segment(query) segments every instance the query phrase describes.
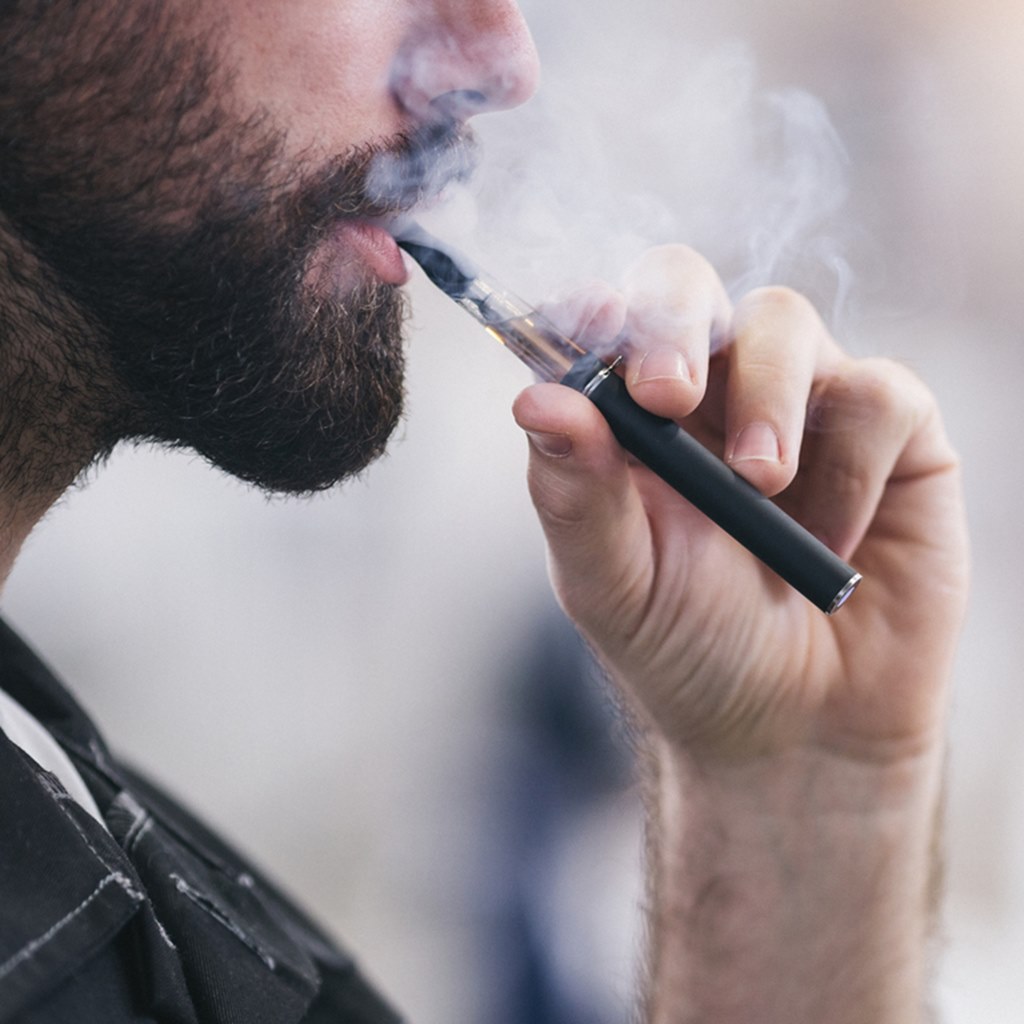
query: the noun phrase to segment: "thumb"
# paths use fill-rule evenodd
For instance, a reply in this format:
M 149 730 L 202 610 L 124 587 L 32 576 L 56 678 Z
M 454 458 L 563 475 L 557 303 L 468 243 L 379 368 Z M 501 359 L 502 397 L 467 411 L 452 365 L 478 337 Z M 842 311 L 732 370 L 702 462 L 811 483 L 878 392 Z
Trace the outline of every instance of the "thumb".
M 605 420 L 591 402 L 571 389 L 555 384 L 537 384 L 520 394 L 513 406 L 514 419 L 527 433 L 530 443 L 528 479 L 531 496 L 546 536 L 552 582 L 562 606 L 583 630 L 602 637 L 602 647 L 618 633 L 622 641 L 629 640 L 645 607 L 653 578 L 651 532 L 647 516 L 624 454 L 615 441 Z

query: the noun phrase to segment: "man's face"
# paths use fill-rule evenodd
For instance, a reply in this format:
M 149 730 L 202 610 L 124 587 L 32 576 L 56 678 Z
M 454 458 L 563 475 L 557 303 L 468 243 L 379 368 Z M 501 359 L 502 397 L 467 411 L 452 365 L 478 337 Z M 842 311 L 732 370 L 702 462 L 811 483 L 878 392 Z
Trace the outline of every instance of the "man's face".
M 401 298 L 405 266 L 380 220 L 433 193 L 470 164 L 462 124 L 473 112 L 516 104 L 533 90 L 536 56 L 513 3 L 499 0 L 164 0 L 17 0 L 0 12 L 0 210 L 42 261 L 49 283 L 75 304 L 90 327 L 85 344 L 98 346 L 96 359 L 74 358 L 75 366 L 108 367 L 112 381 L 76 381 L 76 395 L 103 396 L 101 449 L 124 437 L 150 438 L 194 448 L 231 473 L 271 489 L 303 492 L 331 485 L 380 454 L 400 415 L 402 394 Z

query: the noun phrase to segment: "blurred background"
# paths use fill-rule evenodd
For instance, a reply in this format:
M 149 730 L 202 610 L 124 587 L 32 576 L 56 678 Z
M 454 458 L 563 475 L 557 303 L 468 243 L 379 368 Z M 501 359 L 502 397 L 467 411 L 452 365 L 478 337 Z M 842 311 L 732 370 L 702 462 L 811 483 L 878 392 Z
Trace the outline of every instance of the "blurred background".
M 527 374 L 452 305 L 417 281 L 412 288 L 410 414 L 389 457 L 340 493 L 304 503 L 269 501 L 186 455 L 125 449 L 60 504 L 32 537 L 5 593 L 4 612 L 70 683 L 115 745 L 220 826 L 333 928 L 415 1022 L 624 1022 L 636 953 L 641 814 L 610 701 L 548 597 L 542 543 L 524 492 L 525 445 L 507 410 Z M 523 265 L 490 238 L 493 265 L 533 299 L 551 271 L 529 244 L 563 229 L 574 270 L 600 249 L 623 254 L 667 234 L 705 248 L 737 288 L 769 275 L 809 289 L 854 352 L 891 354 L 911 364 L 939 395 L 967 473 L 976 581 L 955 684 L 949 823 L 950 877 L 935 995 L 946 1021 L 1019 1021 L 1019 964 L 1024 956 L 1024 713 L 1013 508 L 1022 499 L 1018 399 L 1024 307 L 1017 280 L 1024 269 L 1024 7 L 1006 0 L 755 4 L 754 0 L 582 5 L 538 0 L 526 5 L 547 72 L 542 97 L 521 115 L 494 118 L 481 131 L 494 153 L 535 140 L 541 178 L 555 162 L 578 187 L 557 223 L 516 206 Z M 570 205 L 583 195 L 598 227 Z

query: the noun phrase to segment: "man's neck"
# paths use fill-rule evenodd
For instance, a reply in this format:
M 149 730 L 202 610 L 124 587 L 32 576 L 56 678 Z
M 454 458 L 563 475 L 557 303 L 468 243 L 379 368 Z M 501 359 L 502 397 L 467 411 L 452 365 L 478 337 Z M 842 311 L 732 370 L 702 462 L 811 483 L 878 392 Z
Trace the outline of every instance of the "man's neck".
M 109 423 L 117 403 L 112 386 L 102 384 L 113 376 L 98 364 L 100 349 L 87 319 L 67 299 L 31 251 L 21 244 L 0 215 L 0 394 L 4 395 L 0 411 L 0 585 L 6 580 L 23 543 L 35 525 L 98 454 L 111 446 Z
M 5 585 L 23 544 L 33 529 L 59 495 L 55 495 L 52 501 L 46 502 L 41 508 L 31 510 L 23 504 L 19 505 L 7 501 L 4 496 L 0 494 L 0 591 Z

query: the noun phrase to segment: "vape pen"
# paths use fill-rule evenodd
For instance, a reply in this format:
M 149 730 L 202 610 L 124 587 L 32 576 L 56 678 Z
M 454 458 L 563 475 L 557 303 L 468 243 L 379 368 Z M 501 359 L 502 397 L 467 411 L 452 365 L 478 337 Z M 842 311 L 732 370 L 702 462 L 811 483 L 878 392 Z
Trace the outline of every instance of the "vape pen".
M 462 256 L 456 256 L 416 224 L 409 223 L 396 230 L 397 243 L 421 266 L 430 280 L 468 312 L 544 380 L 559 382 L 581 392 L 601 410 L 619 443 L 821 610 L 831 615 L 846 601 L 861 580 L 861 575 L 675 423 L 647 412 L 630 397 L 625 383 L 616 371 L 620 359 L 603 360 L 558 331 L 544 316 L 478 272 Z

